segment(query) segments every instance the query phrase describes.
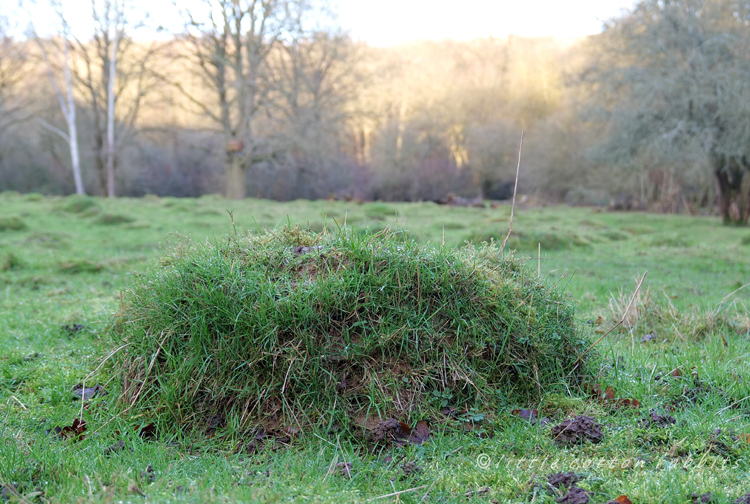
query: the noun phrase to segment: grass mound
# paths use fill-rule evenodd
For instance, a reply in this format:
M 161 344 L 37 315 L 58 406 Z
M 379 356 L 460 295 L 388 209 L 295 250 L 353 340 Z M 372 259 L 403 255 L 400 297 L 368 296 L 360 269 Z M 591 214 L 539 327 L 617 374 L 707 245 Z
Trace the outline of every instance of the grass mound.
M 0 231 L 14 230 L 15 231 L 28 229 L 27 225 L 21 217 L 13 215 L 9 216 L 0 216 Z
M 63 200 L 62 207 L 63 210 L 69 213 L 80 214 L 86 211 L 90 211 L 93 209 L 98 209 L 99 205 L 94 198 L 84 195 L 72 195 L 67 197 Z
M 507 400 L 538 398 L 540 392 L 559 388 L 588 343 L 576 328 L 572 304 L 559 291 L 525 270 L 514 256 L 502 255 L 494 244 L 456 249 L 423 247 L 391 230 L 368 236 L 347 232 L 316 234 L 293 227 L 256 235 L 228 237 L 213 244 L 177 248 L 137 279 L 112 327 L 116 346 L 128 345 L 115 355 L 124 376 L 124 399 L 166 427 L 207 428 L 211 418 L 221 414 L 236 428 L 260 426 L 268 430 L 283 425 L 351 427 L 381 418 L 418 419 L 443 406 L 490 409 Z
M 106 213 L 101 215 L 97 218 L 95 222 L 102 225 L 117 225 L 122 224 L 134 222 L 134 218 L 126 215 L 120 214 L 112 214 Z

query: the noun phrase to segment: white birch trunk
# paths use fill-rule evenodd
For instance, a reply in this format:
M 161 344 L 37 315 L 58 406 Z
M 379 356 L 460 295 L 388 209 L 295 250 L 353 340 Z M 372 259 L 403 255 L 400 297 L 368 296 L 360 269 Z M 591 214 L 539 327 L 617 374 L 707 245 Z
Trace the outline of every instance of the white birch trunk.
M 70 149 L 71 161 L 77 195 L 86 193 L 82 182 L 78 144 L 76 118 L 76 110 L 70 69 L 69 52 L 69 29 L 63 14 L 61 3 L 52 1 L 51 4 L 56 11 L 62 25 L 62 34 L 64 41 L 64 73 L 67 95 L 67 100 L 63 95 L 55 78 L 49 57 L 44 45 L 38 37 L 36 39 L 42 51 L 51 83 L 54 89 L 67 125 L 68 135 L 56 128 L 47 126 L 65 139 Z
M 115 112 L 114 108 L 115 104 L 115 86 L 117 59 L 120 34 L 119 28 L 120 20 L 120 9 L 116 0 L 115 1 L 115 16 L 114 27 L 113 52 L 109 64 L 108 98 L 107 103 L 107 187 L 108 197 L 115 197 L 115 169 L 114 165 L 115 157 Z

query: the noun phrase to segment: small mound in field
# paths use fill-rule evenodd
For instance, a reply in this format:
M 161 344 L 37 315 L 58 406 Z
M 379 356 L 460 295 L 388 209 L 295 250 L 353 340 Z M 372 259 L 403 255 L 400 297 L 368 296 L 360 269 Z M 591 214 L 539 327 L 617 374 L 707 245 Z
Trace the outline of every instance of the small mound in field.
M 18 216 L 13 215 L 11 216 L 4 216 L 0 217 L 0 231 L 14 230 L 15 231 L 24 230 L 28 228 L 27 224 L 26 224 L 22 218 Z
M 67 197 L 63 200 L 62 207 L 63 210 L 69 213 L 73 213 L 78 214 L 100 208 L 95 198 L 84 195 L 72 195 Z
M 257 235 L 227 237 L 214 243 L 177 248 L 135 280 L 112 327 L 115 346 L 128 345 L 114 355 L 124 379 L 123 399 L 168 429 L 205 429 L 211 416 L 221 414 L 229 425 L 273 431 L 285 426 L 344 428 L 376 423 L 379 419 L 417 420 L 437 411 L 447 396 L 452 408 L 495 408 L 505 399 L 526 400 L 562 386 L 568 375 L 586 376 L 586 360 L 575 363 L 589 344 L 576 327 L 573 308 L 562 292 L 524 269 L 514 255 L 502 255 L 494 244 L 456 249 L 421 246 L 390 229 L 370 237 L 347 231 L 327 235 L 286 228 Z
M 97 218 L 95 222 L 102 225 L 117 225 L 122 224 L 134 222 L 134 218 L 126 215 L 118 214 L 102 214 Z

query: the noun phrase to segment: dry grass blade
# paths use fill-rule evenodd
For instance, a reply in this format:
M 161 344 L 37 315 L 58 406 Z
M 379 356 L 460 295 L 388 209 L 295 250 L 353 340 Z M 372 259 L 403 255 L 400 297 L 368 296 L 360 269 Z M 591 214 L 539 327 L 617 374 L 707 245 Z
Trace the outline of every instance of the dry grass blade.
M 524 132 L 522 131 L 521 135 L 516 173 L 514 187 L 509 228 L 508 233 L 503 241 L 500 251 L 504 252 L 507 241 L 511 235 L 517 191 L 517 187 L 519 175 L 522 150 L 523 142 Z
M 577 358 L 573 365 L 574 370 L 581 359 L 610 333 L 624 322 L 626 318 L 628 313 L 640 291 L 642 284 L 648 272 L 647 270 L 643 275 L 638 283 L 636 288 L 631 298 L 630 302 L 625 310 L 621 319 L 614 325 L 609 329 L 584 352 Z
M 391 493 L 369 499 L 364 502 L 369 502 L 387 498 L 392 497 L 398 496 L 402 494 L 411 492 L 419 490 L 429 486 L 425 484 L 425 485 Z

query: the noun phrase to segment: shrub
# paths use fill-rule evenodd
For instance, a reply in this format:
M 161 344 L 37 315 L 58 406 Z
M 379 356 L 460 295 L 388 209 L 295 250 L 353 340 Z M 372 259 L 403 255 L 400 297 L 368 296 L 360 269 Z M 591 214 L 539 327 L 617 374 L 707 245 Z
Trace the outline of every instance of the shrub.
M 450 397 L 450 407 L 493 409 L 504 398 L 527 400 L 562 384 L 588 343 L 576 327 L 573 308 L 560 291 L 535 276 L 527 275 L 514 255 L 502 255 L 494 245 L 456 249 L 421 246 L 390 229 L 373 236 L 342 231 L 326 235 L 288 227 L 263 234 L 227 237 L 214 243 L 176 249 L 137 278 L 112 326 L 113 345 L 129 345 L 115 355 L 124 379 L 124 399 L 162 421 L 162 426 L 203 427 L 212 415 L 224 414 L 240 427 L 280 425 L 287 422 L 303 425 L 348 425 L 356 418 L 419 417 L 437 406 L 432 397 Z M 586 374 L 585 359 L 574 375 Z

